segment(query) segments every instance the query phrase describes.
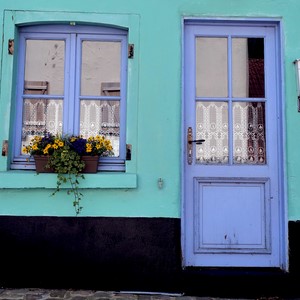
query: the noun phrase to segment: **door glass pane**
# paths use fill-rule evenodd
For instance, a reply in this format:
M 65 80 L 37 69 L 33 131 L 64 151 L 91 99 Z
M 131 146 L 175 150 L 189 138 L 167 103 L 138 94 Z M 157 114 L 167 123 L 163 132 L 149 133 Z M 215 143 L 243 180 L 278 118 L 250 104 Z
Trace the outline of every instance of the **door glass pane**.
M 233 125 L 234 163 L 239 164 L 266 164 L 266 142 L 265 138 L 266 134 L 265 129 L 265 103 L 261 102 L 233 102 Z
M 36 135 L 44 135 L 45 132 L 49 132 L 53 134 L 62 133 L 62 129 L 63 123 L 62 119 L 63 113 L 63 100 L 59 99 L 24 99 L 23 106 L 22 134 L 22 147 L 29 145 L 32 138 Z
M 121 42 L 92 41 L 83 41 L 82 44 L 81 87 L 81 95 L 98 96 L 102 94 L 105 88 L 109 91 L 116 91 L 120 94 L 120 80 L 121 58 Z
M 264 98 L 265 96 L 264 78 L 265 74 L 264 69 L 264 38 L 232 38 L 232 75 L 233 97 L 237 97 Z
M 196 97 L 228 97 L 228 60 L 227 56 L 228 52 L 227 47 L 227 38 L 196 37 Z
M 27 40 L 26 43 L 25 77 L 24 92 L 26 94 L 43 94 L 62 95 L 64 92 L 64 76 L 65 46 L 65 42 L 60 40 Z M 46 84 L 48 88 L 42 88 Z M 41 84 L 43 81 L 45 84 Z
M 80 107 L 80 134 L 86 138 L 90 136 L 103 135 L 107 138 L 111 140 L 113 147 L 114 156 L 117 157 L 119 156 L 120 127 L 120 101 L 113 101 L 86 100 L 82 100 Z
M 196 102 L 196 139 L 204 139 L 205 141 L 202 145 L 196 144 L 196 162 L 201 164 L 205 164 L 228 163 L 228 104 L 225 102 Z

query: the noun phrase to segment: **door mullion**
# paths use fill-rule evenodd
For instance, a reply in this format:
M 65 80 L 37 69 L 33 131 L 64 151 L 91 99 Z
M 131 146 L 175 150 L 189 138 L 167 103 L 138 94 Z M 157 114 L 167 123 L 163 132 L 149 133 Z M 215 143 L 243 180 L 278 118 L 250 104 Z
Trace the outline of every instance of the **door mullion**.
M 228 154 L 229 156 L 228 161 L 229 165 L 233 165 L 233 123 L 232 102 L 232 41 L 231 36 L 228 36 L 228 41 L 227 39 L 228 45 L 228 95 L 228 149 Z

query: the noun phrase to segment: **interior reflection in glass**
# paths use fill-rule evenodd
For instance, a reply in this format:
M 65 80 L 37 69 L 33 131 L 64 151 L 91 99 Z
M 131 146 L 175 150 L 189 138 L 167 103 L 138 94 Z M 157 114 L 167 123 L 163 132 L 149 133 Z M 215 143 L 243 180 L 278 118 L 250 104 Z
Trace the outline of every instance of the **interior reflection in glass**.
M 264 38 L 232 38 L 232 75 L 233 97 L 238 97 L 261 98 L 265 98 L 265 89 L 264 85 L 265 83 L 264 76 L 265 78 L 264 65 Z
M 82 41 L 82 51 L 81 74 L 81 95 L 98 96 L 102 85 L 105 84 L 114 82 L 119 84 L 118 86 L 118 90 L 120 93 L 120 87 L 121 53 L 121 42 L 91 41 Z
M 228 97 L 228 44 L 228 38 L 202 37 L 197 37 L 196 40 L 196 97 Z

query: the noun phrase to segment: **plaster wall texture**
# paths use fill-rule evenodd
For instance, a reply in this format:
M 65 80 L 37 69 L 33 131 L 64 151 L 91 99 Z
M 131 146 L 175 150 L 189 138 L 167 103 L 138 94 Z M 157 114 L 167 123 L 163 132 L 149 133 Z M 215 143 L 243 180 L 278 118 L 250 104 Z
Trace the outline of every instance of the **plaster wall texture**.
M 181 213 L 182 137 L 182 52 L 183 22 L 184 18 L 208 18 L 273 20 L 282 21 L 283 77 L 283 102 L 282 107 L 285 111 L 285 126 L 282 131 L 285 138 L 286 154 L 285 159 L 289 220 L 300 220 L 300 184 L 300 163 L 296 149 L 299 147 L 298 131 L 300 120 L 297 110 L 297 100 L 296 79 L 293 61 L 300 56 L 300 30 L 298 14 L 300 7 L 300 2 L 296 0 L 249 1 L 221 0 L 182 1 L 178 0 L 128 1 L 117 0 L 109 1 L 101 1 L 92 0 L 84 2 L 77 0 L 71 2 L 58 0 L 41 2 L 34 0 L 22 1 L 0 1 L 0 34 L 4 37 L 4 41 L 0 46 L 1 59 L 0 130 L 0 142 L 12 139 L 13 107 L 11 103 L 14 96 L 14 80 L 15 56 L 7 56 L 7 39 L 15 37 L 14 25 L 37 24 L 53 22 L 78 22 L 121 26 L 129 29 L 128 42 L 135 45 L 135 59 L 129 60 L 128 73 L 130 80 L 127 99 L 129 107 L 127 126 L 127 143 L 132 144 L 132 160 L 127 162 L 124 176 L 107 177 L 103 174 L 88 178 L 83 184 L 84 189 L 84 216 L 123 216 L 166 217 L 179 218 Z M 51 198 L 51 188 L 55 182 L 55 175 L 42 178 L 32 175 L 25 177 L 14 171 L 7 177 L 8 157 L 0 156 L 0 181 L 5 181 L 0 192 L 0 211 L 2 215 L 35 215 L 70 216 L 74 215 L 69 198 L 63 194 Z M 163 179 L 163 188 L 159 188 L 157 182 L 159 178 Z M 6 186 L 15 186 L 15 188 L 2 188 Z M 38 182 L 45 181 L 44 186 Z

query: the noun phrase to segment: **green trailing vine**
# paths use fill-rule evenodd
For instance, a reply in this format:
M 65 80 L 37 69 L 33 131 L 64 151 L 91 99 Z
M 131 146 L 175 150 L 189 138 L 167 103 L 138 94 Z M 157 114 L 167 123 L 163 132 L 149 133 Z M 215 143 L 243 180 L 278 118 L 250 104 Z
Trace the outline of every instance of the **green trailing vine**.
M 73 194 L 74 197 L 73 204 L 77 216 L 81 212 L 82 208 L 80 201 L 82 200 L 83 194 L 79 190 L 79 179 L 84 179 L 84 175 L 80 173 L 85 168 L 85 163 L 81 159 L 80 155 L 70 148 L 69 144 L 64 144 L 64 146 L 58 149 L 49 157 L 49 161 L 47 167 L 52 168 L 57 175 L 57 183 L 56 190 L 51 194 L 54 195 L 60 191 L 62 184 L 70 183 L 70 187 L 67 191 L 67 195 Z
M 84 195 L 79 191 L 79 186 L 78 188 L 79 183 L 78 179 L 79 177 L 83 179 L 84 179 L 84 175 L 82 174 L 58 174 L 57 177 L 57 186 L 56 190 L 52 193 L 53 196 L 58 192 L 60 191 L 60 187 L 62 183 L 65 183 L 69 182 L 71 186 L 71 187 L 67 192 L 68 195 L 73 194 L 74 198 L 73 203 L 73 205 L 75 209 L 76 216 L 80 213 L 83 207 L 81 206 L 80 202 L 82 198 L 80 198 Z

